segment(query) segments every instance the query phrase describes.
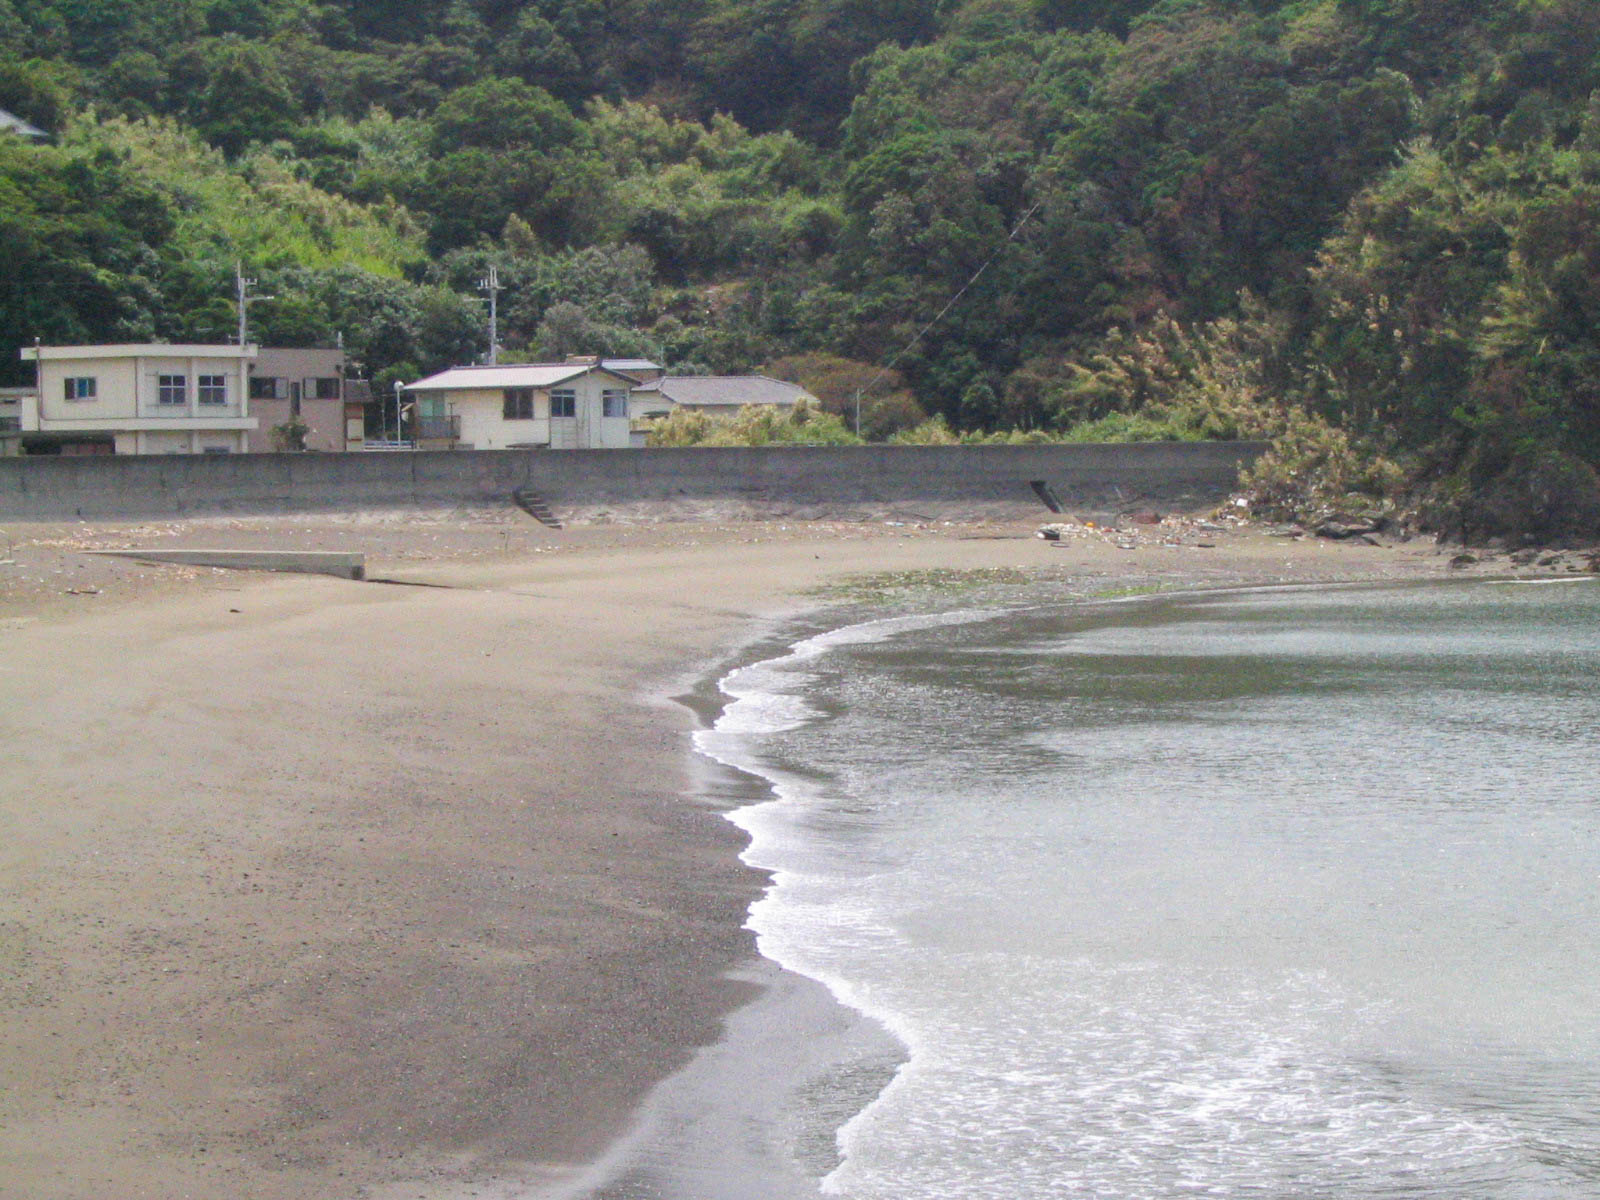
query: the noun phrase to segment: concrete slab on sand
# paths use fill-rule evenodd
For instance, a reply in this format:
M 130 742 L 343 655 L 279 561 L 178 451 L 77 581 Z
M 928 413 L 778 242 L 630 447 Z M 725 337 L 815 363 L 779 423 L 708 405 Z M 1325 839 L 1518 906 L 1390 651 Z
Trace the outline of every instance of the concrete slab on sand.
M 364 554 L 351 552 L 274 550 L 149 549 L 97 550 L 87 552 L 95 555 L 125 557 L 148 562 L 237 569 L 324 574 L 355 580 L 365 579 Z

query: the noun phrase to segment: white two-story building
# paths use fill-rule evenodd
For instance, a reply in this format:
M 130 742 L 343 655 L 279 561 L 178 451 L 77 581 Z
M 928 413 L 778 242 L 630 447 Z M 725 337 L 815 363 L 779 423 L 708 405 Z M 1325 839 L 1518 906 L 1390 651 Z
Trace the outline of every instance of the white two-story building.
M 258 353 L 255 345 L 124 345 L 22 348 L 22 359 L 36 363 L 36 387 L 19 398 L 16 426 L 5 438 L 27 452 L 94 454 L 244 453 L 259 422 L 249 414 L 250 366 Z

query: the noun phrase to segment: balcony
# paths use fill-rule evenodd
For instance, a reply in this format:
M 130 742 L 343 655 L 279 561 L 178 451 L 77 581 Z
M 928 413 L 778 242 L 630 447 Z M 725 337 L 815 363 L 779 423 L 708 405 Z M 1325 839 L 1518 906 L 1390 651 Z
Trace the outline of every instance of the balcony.
M 457 442 L 460 438 L 460 415 L 415 415 L 412 419 L 411 431 L 412 439 L 417 442 L 447 440 Z

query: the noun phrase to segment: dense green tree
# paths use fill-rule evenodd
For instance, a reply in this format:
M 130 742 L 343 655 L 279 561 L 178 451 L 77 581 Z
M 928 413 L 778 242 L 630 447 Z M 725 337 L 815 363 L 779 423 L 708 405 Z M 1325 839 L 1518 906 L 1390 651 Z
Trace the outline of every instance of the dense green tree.
M 202 40 L 179 56 L 174 69 L 197 82 L 185 111 L 200 133 L 230 156 L 237 155 L 249 144 L 284 137 L 293 132 L 299 116 L 297 104 L 275 50 L 263 44 L 232 38 Z
M 13 137 L 0 136 L 0 259 L 7 267 L 0 275 L 0 379 L 20 383 L 24 374 L 17 355 L 18 347 L 35 341 L 72 343 L 99 340 L 136 340 L 154 334 L 163 307 L 157 256 L 175 229 L 170 208 L 161 195 L 132 176 L 112 155 L 87 155 L 28 145 Z
M 278 298 L 255 314 L 263 337 L 348 343 L 381 383 L 481 355 L 485 336 L 476 283 L 492 264 L 502 280 L 502 331 L 509 353 L 646 353 L 689 369 L 748 370 L 770 361 L 810 364 L 820 381 L 887 367 L 897 382 L 869 430 L 926 438 L 1041 436 L 1078 424 L 1086 436 L 1212 436 L 1250 426 L 1285 440 L 1259 491 L 1277 507 L 1298 465 L 1347 481 L 1351 436 L 1385 441 L 1415 467 L 1442 523 L 1481 530 L 1506 524 L 1522 502 L 1544 535 L 1582 523 L 1600 450 L 1600 245 L 1600 7 L 1575 0 L 585 0 L 0 0 L 0 104 L 56 135 L 50 147 L 0 140 L 0 354 L 29 338 L 226 337 L 232 264 L 243 260 Z M 1273 405 L 1276 423 L 1239 414 Z

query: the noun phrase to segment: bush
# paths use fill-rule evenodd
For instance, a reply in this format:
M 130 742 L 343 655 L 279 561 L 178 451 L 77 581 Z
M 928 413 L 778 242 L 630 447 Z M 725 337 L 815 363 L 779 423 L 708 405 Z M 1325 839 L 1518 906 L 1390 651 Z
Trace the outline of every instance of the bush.
M 1248 500 L 1252 517 L 1275 521 L 1310 520 L 1336 510 L 1361 509 L 1387 503 L 1399 489 L 1404 478 L 1399 466 L 1378 454 L 1356 449 L 1347 433 L 1295 406 L 1285 409 L 1271 434 L 1271 447 L 1255 464 L 1241 472 L 1240 482 Z
M 941 415 L 936 415 L 913 427 L 894 434 L 889 440 L 891 444 L 916 445 L 957 445 L 961 440 L 950 428 L 945 418 Z
M 1480 451 L 1460 469 L 1436 485 L 1421 514 L 1428 527 L 1458 535 L 1464 543 L 1498 536 L 1529 543 L 1593 539 L 1600 535 L 1600 477 L 1591 465 L 1568 453 L 1548 445 L 1520 445 L 1503 458 Z
M 802 445 L 849 445 L 861 443 L 837 415 L 818 411 L 803 399 L 788 411 L 772 406 L 753 405 L 742 407 L 733 417 L 715 417 L 703 412 L 680 409 L 655 422 L 649 430 L 647 442 L 649 446 L 757 446 L 775 444 Z

